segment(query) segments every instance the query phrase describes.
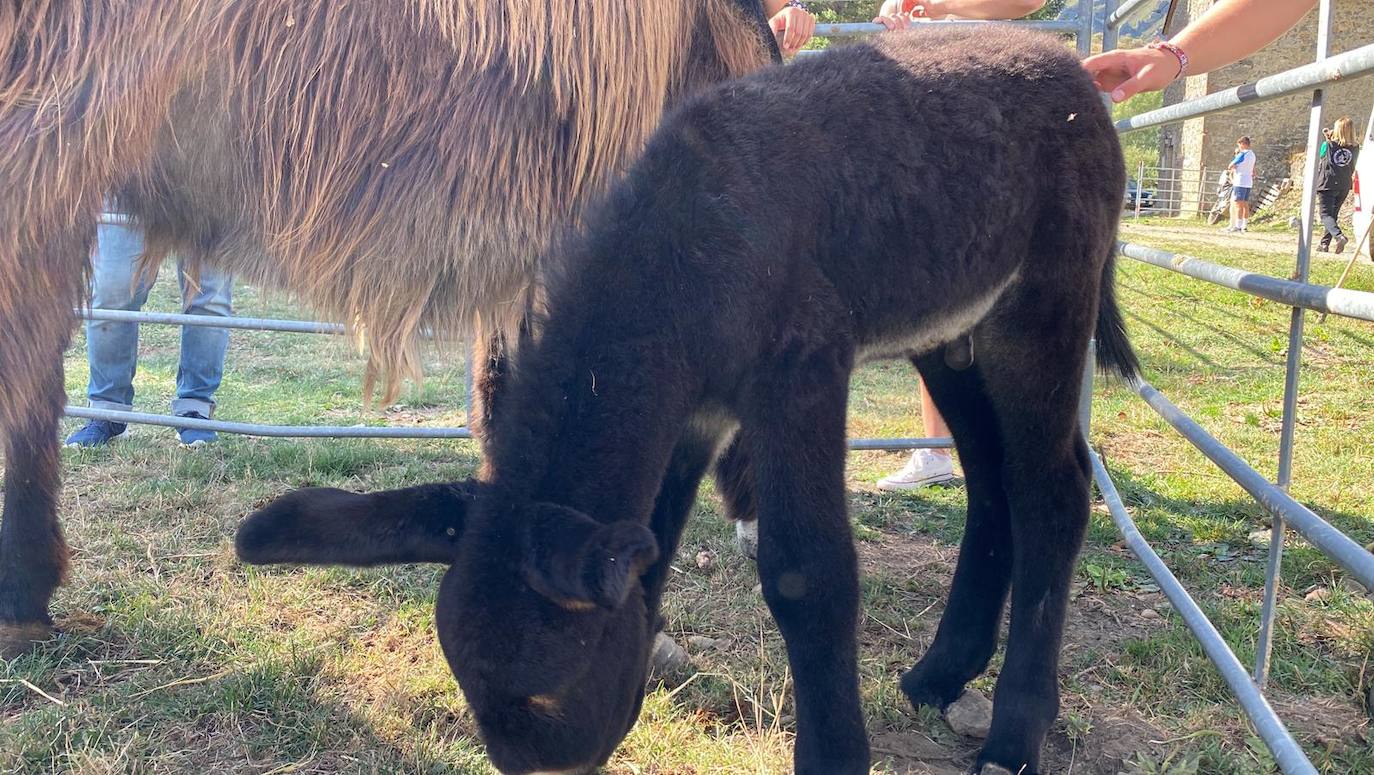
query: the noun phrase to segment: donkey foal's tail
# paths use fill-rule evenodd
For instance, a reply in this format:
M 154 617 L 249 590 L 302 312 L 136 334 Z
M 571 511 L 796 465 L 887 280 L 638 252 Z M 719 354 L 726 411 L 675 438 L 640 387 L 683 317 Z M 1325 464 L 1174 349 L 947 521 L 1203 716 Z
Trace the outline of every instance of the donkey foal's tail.
M 1139 381 L 1139 362 L 1129 340 L 1115 295 L 1115 245 L 1104 264 L 1100 287 L 1099 306 L 1095 334 L 1097 363 L 1099 368 L 1116 374 L 1129 384 L 1134 384 Z

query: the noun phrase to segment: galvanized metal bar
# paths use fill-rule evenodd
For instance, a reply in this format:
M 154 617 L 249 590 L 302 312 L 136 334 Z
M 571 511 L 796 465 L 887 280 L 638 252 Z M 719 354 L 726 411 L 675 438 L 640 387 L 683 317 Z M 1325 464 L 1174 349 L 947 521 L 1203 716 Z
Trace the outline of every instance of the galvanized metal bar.
M 1078 15 L 1077 28 L 1075 35 L 1077 52 L 1080 58 L 1088 56 L 1091 52 L 1093 32 L 1093 18 L 1094 4 L 1093 0 L 1077 0 L 1076 9 Z M 1110 107 L 1110 99 L 1105 96 L 1107 103 Z
M 1106 16 L 1104 30 L 1117 31 L 1121 23 L 1141 9 L 1154 5 L 1159 0 L 1128 0 L 1115 9 L 1108 7 L 1105 12 Z M 1104 44 L 1104 50 L 1112 50 Z
M 977 20 L 931 20 L 914 23 L 915 27 L 934 26 L 975 27 L 991 24 L 1003 24 L 1050 32 L 1076 32 L 1080 27 L 1079 22 L 1052 20 L 1017 20 L 999 21 Z M 859 37 L 883 32 L 887 29 L 881 24 L 871 23 L 818 23 L 813 34 L 817 36 L 837 38 L 842 37 Z
M 1142 535 L 1128 513 L 1114 484 L 1098 455 L 1091 453 L 1094 478 L 1112 517 L 1127 546 L 1143 564 L 1188 627 L 1235 696 L 1282 771 L 1289 775 L 1313 775 L 1317 772 L 1233 652 L 1201 609 Z
M 849 449 L 857 451 L 894 451 L 912 449 L 950 449 L 955 446 L 951 437 L 926 437 L 924 438 L 874 438 L 852 439 L 848 440 Z
M 368 426 L 292 426 L 205 420 L 139 412 L 99 409 L 69 405 L 64 409 L 67 416 L 97 420 L 180 428 L 192 428 L 234 434 L 262 437 L 319 438 L 466 439 L 472 436 L 466 427 L 413 427 L 409 428 Z
M 1155 411 L 1245 490 L 1264 508 L 1272 514 L 1279 514 L 1302 535 L 1368 589 L 1374 589 L 1374 555 L 1266 479 L 1232 451 L 1217 440 L 1149 384 L 1142 381 L 1134 388 Z
M 1088 344 L 1083 373 L 1081 378 L 1078 417 L 1081 433 L 1087 438 L 1090 432 L 1093 395 L 1096 365 L 1096 340 L 1090 339 Z
M 341 335 L 347 332 L 342 324 L 275 319 L 214 316 L 98 309 L 78 309 L 74 312 L 82 319 L 94 321 L 108 321 L 128 323 L 141 323 L 271 331 L 295 333 L 313 333 Z
M 1291 311 L 1276 485 L 1287 493 L 1292 480 L 1292 461 L 1306 309 L 1295 305 Z M 1305 284 L 1309 276 L 1312 241 L 1317 161 L 1322 126 L 1323 90 L 1318 88 L 1312 93 L 1303 183 L 1301 218 L 1294 280 Z M 1261 690 L 1266 687 L 1272 646 L 1273 627 L 1285 537 L 1285 525 L 1281 515 L 1273 514 L 1260 628 L 1258 633 L 1254 677 Z M 1324 61 L 1328 57 L 1332 7 L 1332 0 L 1320 0 L 1319 7 L 1315 62 Z
M 1136 181 L 1136 188 L 1134 214 L 1135 220 L 1138 221 L 1141 214 L 1144 184 L 1143 185 L 1144 173 L 1144 164 L 1142 160 L 1138 166 L 1138 175 Z
M 125 424 L 139 424 L 179 428 L 192 428 L 239 435 L 280 438 L 367 438 L 390 439 L 468 439 L 473 437 L 468 427 L 404 427 L 362 426 L 294 426 L 206 420 L 140 412 L 100 409 L 69 405 L 64 410 L 65 416 L 94 420 L 103 420 Z M 953 440 L 949 436 L 923 438 L 862 438 L 848 440 L 849 449 L 859 451 L 891 451 L 926 448 L 953 448 Z
M 1074 41 L 1079 47 L 1079 58 L 1092 54 L 1092 0 L 1079 0 L 1077 7 L 1079 14 L 1079 28 L 1076 33 L 1073 33 Z
M 1118 48 L 1119 32 L 1119 28 L 1109 23 L 1104 23 L 1102 50 L 1104 52 L 1113 50 Z M 1108 20 L 1115 11 L 1118 5 L 1118 0 L 1103 0 L 1103 14 Z M 1139 2 L 1139 0 L 1128 0 L 1128 4 L 1131 2 Z
M 1283 279 L 1216 264 L 1183 254 L 1178 254 L 1134 243 L 1118 243 L 1118 251 L 1122 256 L 1202 280 L 1288 305 L 1374 322 L 1374 293 L 1349 290 Z
M 1261 102 L 1308 90 L 1326 84 L 1368 75 L 1374 71 L 1374 43 L 1342 53 L 1319 62 L 1315 62 L 1265 77 L 1253 82 L 1116 121 L 1114 125 L 1120 134 L 1222 111 L 1239 105 Z

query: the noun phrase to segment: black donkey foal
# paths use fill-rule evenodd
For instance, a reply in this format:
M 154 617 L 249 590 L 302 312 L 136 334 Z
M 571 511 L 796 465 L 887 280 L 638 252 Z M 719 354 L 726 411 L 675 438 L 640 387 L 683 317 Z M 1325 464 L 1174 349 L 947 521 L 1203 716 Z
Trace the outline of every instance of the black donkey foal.
M 1107 113 L 1089 78 L 1059 41 L 1007 29 L 891 35 L 732 82 L 688 103 L 663 123 L 640 159 L 591 216 L 583 233 L 557 247 L 547 306 L 517 362 L 493 430 L 488 479 L 364 495 L 317 488 L 290 493 L 251 516 L 238 533 L 238 552 L 248 563 L 449 563 L 436 604 L 439 641 L 476 717 L 493 764 L 507 773 L 582 772 L 606 761 L 638 716 L 666 573 L 702 475 L 732 435 L 748 468 L 747 485 L 759 519 L 758 567 L 767 601 L 784 637 L 795 680 L 796 771 L 821 775 L 868 773 L 869 757 L 856 670 L 857 572 L 845 501 L 846 405 L 850 373 L 865 358 L 914 356 L 953 432 L 966 475 L 970 513 L 949 600 L 932 647 L 901 682 L 912 703 L 944 707 L 989 663 L 1009 588 L 1012 618 L 1005 665 L 997 682 L 992 729 L 977 762 L 1031 774 L 1058 707 L 1056 675 L 1070 577 L 1088 518 L 1090 459 L 1075 416 L 1089 338 L 1096 332 L 1102 363 L 1129 377 L 1136 367 L 1112 294 L 1112 250 L 1124 182 L 1122 157 Z

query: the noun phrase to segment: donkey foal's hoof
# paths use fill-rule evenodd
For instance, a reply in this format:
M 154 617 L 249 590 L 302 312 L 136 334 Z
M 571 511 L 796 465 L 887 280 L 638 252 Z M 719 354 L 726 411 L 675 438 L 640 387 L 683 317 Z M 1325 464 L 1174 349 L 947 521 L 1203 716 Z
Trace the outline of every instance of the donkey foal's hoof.
M 751 559 L 757 559 L 759 541 L 757 520 L 735 522 L 736 544 L 738 551 L 743 555 Z
M 931 678 L 933 671 L 924 660 L 901 676 L 900 688 L 915 709 L 926 705 L 942 712 L 960 698 L 964 691 L 963 682 L 954 683 L 947 680 L 937 681 Z
M 0 660 L 9 660 L 28 652 L 39 642 L 47 640 L 53 636 L 54 630 L 51 625 L 39 622 L 27 623 L 0 623 Z

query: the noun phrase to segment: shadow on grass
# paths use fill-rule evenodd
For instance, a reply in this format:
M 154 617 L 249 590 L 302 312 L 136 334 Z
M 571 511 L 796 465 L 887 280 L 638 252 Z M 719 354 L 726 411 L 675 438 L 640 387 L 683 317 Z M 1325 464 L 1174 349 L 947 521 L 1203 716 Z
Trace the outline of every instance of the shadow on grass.
M 405 609 L 383 594 L 352 615 L 375 624 L 361 631 L 348 627 L 307 637 L 270 619 L 216 631 L 197 617 L 174 613 L 146 619 L 137 602 L 128 606 L 138 613 L 104 619 L 86 613 L 58 620 L 66 632 L 31 653 L 0 667 L 0 705 L 6 722 L 0 726 L 0 770 L 7 772 L 99 771 L 230 772 L 380 772 L 489 773 L 475 726 L 442 659 L 427 658 L 427 651 L 437 652 L 430 622 L 408 622 Z M 431 605 L 416 588 L 407 597 Z
M 1249 540 L 1249 533 L 1268 528 L 1272 520 L 1264 508 L 1249 497 L 1211 500 L 1183 499 L 1162 495 L 1127 470 L 1111 467 L 1107 460 L 1112 478 L 1138 527 L 1159 553 L 1186 554 L 1214 564 L 1242 563 L 1248 565 L 1246 576 L 1258 576 L 1259 583 L 1263 583 L 1264 565 L 1268 555 L 1267 544 L 1256 545 Z M 1283 574 L 1285 582 L 1295 587 L 1307 586 L 1336 571 L 1336 563 L 1300 536 L 1295 538 L 1290 524 L 1290 538 L 1285 544 Z M 1302 504 L 1360 545 L 1366 545 L 1374 539 L 1374 523 L 1368 516 L 1338 511 L 1310 503 Z M 1186 526 L 1187 522 L 1209 523 L 1228 536 L 1223 540 L 1197 540 Z M 1114 541 L 1115 526 L 1106 523 L 1093 531 L 1099 541 L 1107 538 L 1103 529 L 1110 529 Z

